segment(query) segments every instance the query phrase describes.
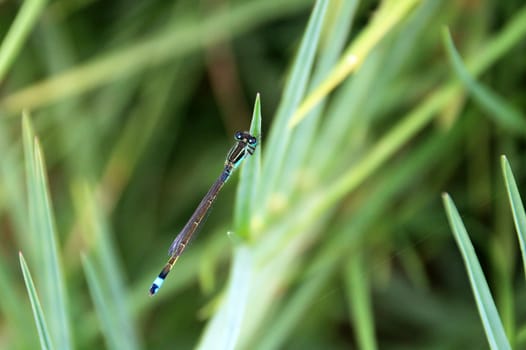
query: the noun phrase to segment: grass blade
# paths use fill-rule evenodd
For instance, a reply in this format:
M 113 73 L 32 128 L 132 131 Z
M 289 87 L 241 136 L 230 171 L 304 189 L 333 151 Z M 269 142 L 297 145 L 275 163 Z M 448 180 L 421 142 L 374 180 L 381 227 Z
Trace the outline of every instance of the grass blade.
M 507 191 L 515 225 L 516 228 L 523 260 L 524 273 L 526 274 L 526 215 L 523 203 L 521 199 L 520 194 L 509 163 L 505 155 L 501 156 L 501 164 Z
M 369 350 L 373 350 L 378 348 L 376 342 L 374 331 L 374 318 L 372 310 L 372 304 L 370 298 L 370 294 L 367 275 L 368 271 L 364 264 L 363 255 L 359 252 L 353 253 L 347 264 L 347 268 L 345 276 L 346 284 L 346 289 L 350 305 L 350 309 L 356 330 L 358 344 L 360 349 Z
M 283 198 L 282 203 L 290 202 L 291 194 L 297 187 L 308 187 L 310 181 L 303 180 L 312 176 L 312 170 L 306 170 L 306 160 L 311 152 L 330 147 L 313 147 L 314 144 L 322 144 L 319 139 L 318 128 L 322 126 L 320 119 L 324 116 L 323 126 L 325 126 L 329 114 L 325 109 L 326 101 L 321 101 L 309 114 L 307 120 L 294 130 L 292 138 L 287 150 L 287 155 L 284 161 L 284 165 L 279 176 L 280 181 L 276 187 L 276 194 Z M 320 48 L 320 52 L 309 85 L 309 91 L 315 89 L 318 85 L 328 74 L 337 61 L 346 43 L 359 2 L 355 0 L 333 1 L 327 11 L 327 19 L 324 23 L 323 38 Z M 330 140 L 327 144 L 331 144 Z
M 245 246 L 239 246 L 236 249 L 230 274 L 230 279 L 225 296 L 220 308 L 211 321 L 209 322 L 197 348 L 200 349 L 234 349 L 239 340 L 239 336 L 242 328 L 242 323 L 248 300 L 250 281 L 252 277 L 252 255 L 249 247 Z
M 328 77 L 318 86 L 318 88 L 308 95 L 290 119 L 288 126 L 289 129 L 294 127 L 322 100 L 360 65 L 366 58 L 369 53 L 384 36 L 392 30 L 395 25 L 402 21 L 407 14 L 416 4 L 419 0 L 407 0 L 403 1 L 383 1 L 372 23 L 354 42 L 346 51 L 338 63 L 332 70 Z
M 290 75 L 283 92 L 280 104 L 273 121 L 273 126 L 267 143 L 266 154 L 271 156 L 266 156 L 263 165 L 263 173 L 258 196 L 261 206 L 266 208 L 269 204 L 269 198 L 273 192 L 284 161 L 292 130 L 286 127 L 290 117 L 296 109 L 304 95 L 311 72 L 319 40 L 322 32 L 324 19 L 329 1 L 317 1 L 313 9 L 297 55 L 292 66 Z
M 240 170 L 240 178 L 237 192 L 234 219 L 235 233 L 244 238 L 251 236 L 250 219 L 254 203 L 256 203 L 256 195 L 255 191 L 258 187 L 261 158 L 261 114 L 260 95 L 257 94 L 254 107 L 250 130 L 250 133 L 258 138 L 258 144 L 255 152 L 245 163 Z
M 71 349 L 71 336 L 66 307 L 67 303 L 62 270 L 58 253 L 54 220 L 51 205 L 43 156 L 39 143 L 36 138 L 31 139 L 33 134 L 29 119 L 25 114 L 23 121 L 24 146 L 26 163 L 28 194 L 28 204 L 30 216 L 31 230 L 34 234 L 35 238 L 34 246 L 36 250 L 34 258 L 37 264 L 38 280 L 40 287 L 43 301 L 42 306 L 48 316 L 49 328 L 54 344 L 61 349 Z
M 349 169 L 323 193 L 323 206 L 328 206 L 355 188 L 361 183 L 403 145 L 434 118 L 437 112 L 441 109 L 459 93 L 459 87 L 453 84 L 449 84 L 438 90 L 419 105 L 394 127 L 356 164 Z M 514 46 L 526 32 L 526 7 L 523 8 L 489 44 L 485 46 L 484 50 L 471 59 L 474 75 L 478 75 Z
M 488 112 L 488 116 L 492 118 L 498 124 L 510 131 L 520 133 L 526 135 L 526 119 L 522 113 L 488 88 L 475 80 L 464 64 L 458 52 L 455 47 L 448 29 L 443 30 L 443 39 L 450 62 L 456 74 L 473 97 L 476 102 L 484 109 Z
M 23 143 L 26 179 L 27 193 L 27 204 L 29 217 L 30 239 L 34 242 L 30 244 L 25 245 L 31 249 L 30 254 L 33 257 L 38 260 L 40 251 L 36 248 L 41 246 L 36 229 L 37 225 L 37 200 L 36 196 L 37 190 L 35 186 L 36 182 L 34 178 L 36 173 L 34 159 L 34 138 L 35 136 L 29 114 L 26 110 L 22 114 L 22 121 Z
M 495 350 L 502 350 L 511 349 L 510 345 L 505 334 L 504 329 L 479 262 L 466 230 L 464 225 L 454 203 L 448 194 L 444 193 L 442 197 L 450 225 L 464 261 L 480 315 L 490 347 Z
M 43 312 L 33 281 L 25 260 L 21 252 L 19 254 L 19 258 L 25 284 L 27 289 L 33 312 L 35 322 L 38 332 L 42 349 L 54 349 L 54 346 L 52 346 L 51 338 L 48 330 Z
M 30 32 L 44 8 L 47 1 L 45 0 L 28 0 L 23 2 L 21 8 L 12 25 L 6 35 L 0 46 L 0 82 L 2 82 L 8 70 L 18 54 Z

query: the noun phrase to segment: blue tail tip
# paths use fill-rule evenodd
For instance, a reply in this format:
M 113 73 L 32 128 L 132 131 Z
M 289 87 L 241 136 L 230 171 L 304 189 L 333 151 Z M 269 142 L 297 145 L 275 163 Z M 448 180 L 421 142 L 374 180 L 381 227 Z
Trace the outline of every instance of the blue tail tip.
M 152 296 L 156 294 L 158 292 L 159 286 L 155 284 L 152 284 L 151 288 L 149 290 L 149 295 Z

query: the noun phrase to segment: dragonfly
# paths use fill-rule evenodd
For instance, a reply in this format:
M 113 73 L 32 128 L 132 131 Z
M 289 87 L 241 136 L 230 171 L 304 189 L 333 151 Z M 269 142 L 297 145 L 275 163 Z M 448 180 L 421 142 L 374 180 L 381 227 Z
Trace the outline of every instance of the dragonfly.
M 246 131 L 237 131 L 234 136 L 236 142 L 227 154 L 223 170 L 199 204 L 193 214 L 174 240 L 169 249 L 168 254 L 170 258 L 152 284 L 149 290 L 149 295 L 152 296 L 158 292 L 167 276 L 180 256 L 184 251 L 193 236 L 201 225 L 221 189 L 230 177 L 232 173 L 242 162 L 246 158 L 254 153 L 257 145 L 257 138 Z

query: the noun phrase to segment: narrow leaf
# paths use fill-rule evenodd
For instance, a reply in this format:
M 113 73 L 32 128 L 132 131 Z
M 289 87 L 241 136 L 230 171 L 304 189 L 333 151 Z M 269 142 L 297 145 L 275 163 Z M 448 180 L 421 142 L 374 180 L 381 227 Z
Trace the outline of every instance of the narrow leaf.
M 262 145 L 261 138 L 261 116 L 260 95 L 257 94 L 254 107 L 250 130 L 251 134 L 257 137 L 258 141 L 257 147 L 253 155 L 246 159 L 240 171 L 240 178 L 237 192 L 234 218 L 236 234 L 242 237 L 248 237 L 251 235 L 250 224 L 251 213 L 253 209 L 253 205 L 257 202 L 255 198 L 259 180 L 261 163 L 261 149 Z
M 474 294 L 478 309 L 490 347 L 495 350 L 502 350 L 511 349 L 510 345 L 505 334 L 504 329 L 479 262 L 464 225 L 454 203 L 448 194 L 444 193 L 442 197 L 450 225 L 452 229 L 455 239 L 460 250 L 467 270 L 471 286 Z
M 40 252 L 37 248 L 41 246 L 39 236 L 36 231 L 37 223 L 37 200 L 36 177 L 35 179 L 36 173 L 34 159 L 34 131 L 28 111 L 24 111 L 22 114 L 23 147 L 24 151 L 27 194 L 29 221 L 29 234 L 32 244 L 27 244 L 27 248 L 31 249 L 30 256 L 40 261 L 39 256 Z
M 224 300 L 220 308 L 213 318 L 208 324 L 199 344 L 198 349 L 223 349 L 228 350 L 236 348 L 243 324 L 243 319 L 247 305 L 252 275 L 252 257 L 249 246 L 239 246 L 236 249 L 230 274 L 230 279 Z
M 303 120 L 310 111 L 353 72 L 367 57 L 367 56 L 381 39 L 385 37 L 395 26 L 403 20 L 408 13 L 418 2 L 418 0 L 405 0 L 401 1 L 383 1 L 373 20 L 372 24 L 364 31 L 360 35 L 345 52 L 338 63 L 331 71 L 327 78 L 319 84 L 318 88 L 308 95 L 290 119 L 287 129 L 291 129 Z
M 523 260 L 524 272 L 526 275 L 526 215 L 523 203 L 521 199 L 520 194 L 509 163 L 505 155 L 501 156 L 501 164 L 507 191 L 515 225 L 516 228 Z
M 34 221 L 36 225 L 33 229 L 38 236 L 39 262 L 39 281 L 42 292 L 43 308 L 48 316 L 48 320 L 53 341 L 60 349 L 71 349 L 71 335 L 68 318 L 66 297 L 62 268 L 58 254 L 54 219 L 51 206 L 47 179 L 43 156 L 38 140 L 35 137 L 33 155 L 34 153 L 33 165 L 35 172 L 34 174 L 28 174 L 28 188 L 35 192 L 28 195 L 30 201 L 35 201 L 29 205 L 34 206 L 35 214 Z M 27 158 L 31 154 L 26 154 Z
M 526 118 L 519 110 L 507 102 L 501 97 L 479 82 L 477 82 L 464 64 L 458 52 L 455 47 L 448 29 L 443 30 L 443 39 L 450 62 L 455 72 L 466 88 L 470 92 L 474 99 L 488 114 L 495 122 L 510 131 L 522 134 L 526 134 Z
M 55 349 L 52 345 L 50 334 L 49 334 L 45 319 L 39 299 L 32 279 L 31 275 L 24 258 L 21 252 L 19 254 L 19 258 L 24 280 L 32 308 L 35 322 L 37 330 L 39 335 L 41 347 L 43 349 Z
M 368 272 L 364 264 L 363 257 L 361 253 L 352 254 L 347 266 L 345 277 L 347 296 L 352 317 L 356 331 L 358 343 L 360 349 L 369 350 L 377 349 L 377 346 L 374 331 L 374 318 L 372 310 L 372 304 L 370 298 L 368 280 L 367 276 Z
M 315 55 L 323 28 L 323 24 L 327 8 L 329 1 L 318 0 L 313 9 L 297 55 L 292 66 L 290 75 L 283 92 L 280 104 L 273 122 L 273 126 L 269 136 L 266 149 L 265 154 L 271 155 L 264 158 L 262 180 L 260 185 L 258 198 L 261 206 L 266 207 L 269 201 L 269 197 L 272 193 L 278 180 L 278 176 L 284 161 L 292 130 L 286 127 L 287 123 L 301 101 L 305 92 L 310 77 Z
M 21 49 L 33 27 L 34 27 L 47 1 L 45 0 L 27 0 L 24 1 L 20 10 L 0 46 L 0 82 L 2 82 L 7 72 Z

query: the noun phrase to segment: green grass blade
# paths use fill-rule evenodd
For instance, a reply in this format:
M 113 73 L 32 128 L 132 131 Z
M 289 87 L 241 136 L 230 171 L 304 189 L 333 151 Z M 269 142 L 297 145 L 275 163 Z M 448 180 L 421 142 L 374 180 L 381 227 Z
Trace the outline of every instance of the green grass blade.
M 35 334 L 27 332 L 27 325 L 32 323 L 31 314 L 26 307 L 27 298 L 20 292 L 19 288 L 12 288 L 18 283 L 19 275 L 12 273 L 11 269 L 8 269 L 10 262 L 8 258 L 12 255 L 10 250 L 10 255 L 0 255 L 0 295 L 3 295 L 0 299 L 0 313 L 2 316 L 2 323 L 5 327 L 5 330 L 12 335 L 10 340 L 3 344 L 5 346 L 8 342 L 9 348 L 26 349 L 33 349 L 38 347 L 39 341 L 39 337 Z M 35 313 L 34 315 L 35 321 L 37 321 Z M 28 289 L 29 287 L 26 283 Z
M 248 157 L 240 170 L 240 178 L 236 197 L 236 201 L 234 217 L 234 225 L 236 234 L 245 238 L 251 236 L 250 220 L 251 214 L 254 207 L 257 202 L 255 192 L 258 186 L 260 171 L 262 141 L 261 138 L 261 116 L 260 95 L 257 94 L 254 107 L 250 130 L 250 133 L 258 138 L 258 144 L 256 150 L 252 156 Z
M 47 1 L 45 0 L 27 0 L 22 3 L 21 8 L 12 25 L 6 35 L 0 46 L 0 82 L 2 82 L 15 59 L 39 17 Z
M 365 350 L 373 350 L 378 348 L 376 342 L 374 331 L 374 319 L 370 297 L 369 282 L 367 276 L 368 272 L 364 262 L 362 254 L 359 252 L 352 254 L 347 265 L 347 269 L 345 275 L 347 297 L 355 329 L 356 329 L 358 348 Z
M 495 350 L 502 350 L 511 349 L 510 345 L 506 337 L 503 326 L 479 262 L 462 220 L 456 208 L 454 203 L 448 194 L 444 193 L 442 197 L 450 225 L 464 261 L 480 315 L 490 347 Z
M 34 212 L 30 211 L 30 215 L 34 215 L 31 220 L 35 225 L 32 229 L 37 237 L 36 241 L 38 252 L 36 258 L 38 265 L 38 277 L 43 303 L 43 308 L 48 316 L 49 328 L 54 344 L 61 349 L 71 349 L 71 341 L 70 325 L 68 318 L 66 297 L 63 274 L 57 247 L 55 227 L 47 183 L 47 179 L 43 156 L 38 140 L 35 138 L 33 144 L 33 155 L 30 150 L 26 155 L 26 159 L 33 156 L 31 167 L 35 171 L 27 173 L 28 189 L 33 192 L 28 193 L 29 207 L 34 206 Z M 24 129 L 24 135 L 30 136 L 30 130 L 27 117 Z
M 261 206 L 266 207 L 269 205 L 269 198 L 273 192 L 287 152 L 286 152 L 290 139 L 292 130 L 286 127 L 289 119 L 296 109 L 301 101 L 305 92 L 309 79 L 320 37 L 322 32 L 324 19 L 329 1 L 317 1 L 313 9 L 299 49 L 296 57 L 292 66 L 290 75 L 285 86 L 282 96 L 281 101 L 273 121 L 273 126 L 270 132 L 265 152 L 266 156 L 263 163 L 263 173 L 258 196 Z
M 37 222 L 37 199 L 36 178 L 35 180 L 36 173 L 34 159 L 34 138 L 35 136 L 29 114 L 26 110 L 22 114 L 22 121 L 23 143 L 26 179 L 28 209 L 30 234 L 32 242 L 32 244 L 27 244 L 27 246 L 30 250 L 31 256 L 38 260 L 40 252 L 37 248 L 41 246 L 39 238 L 41 237 L 36 232 Z
M 27 289 L 33 312 L 35 322 L 39 336 L 41 347 L 43 349 L 54 349 L 48 330 L 43 312 L 31 275 L 24 258 L 21 252 L 19 254 L 19 258 L 25 284 Z
M 243 319 L 247 305 L 252 276 L 252 257 L 250 248 L 246 246 L 239 246 L 236 249 L 230 274 L 230 279 L 224 299 L 219 310 L 209 322 L 197 348 L 200 349 L 235 349 L 241 332 Z
M 450 62 L 455 72 L 464 85 L 471 94 L 476 102 L 484 109 L 488 112 L 488 116 L 492 118 L 498 124 L 510 131 L 520 133 L 526 135 L 526 118 L 522 113 L 488 88 L 482 84 L 476 81 L 462 61 L 461 57 L 455 47 L 448 29 L 444 29 L 443 34 L 443 39 Z
M 521 250 L 524 270 L 525 275 L 526 273 L 526 215 L 523 203 L 520 196 L 519 190 L 513 175 L 511 167 L 506 157 L 503 155 L 501 158 L 501 165 L 504 176 L 506 188 L 508 195 L 511 208 Z

